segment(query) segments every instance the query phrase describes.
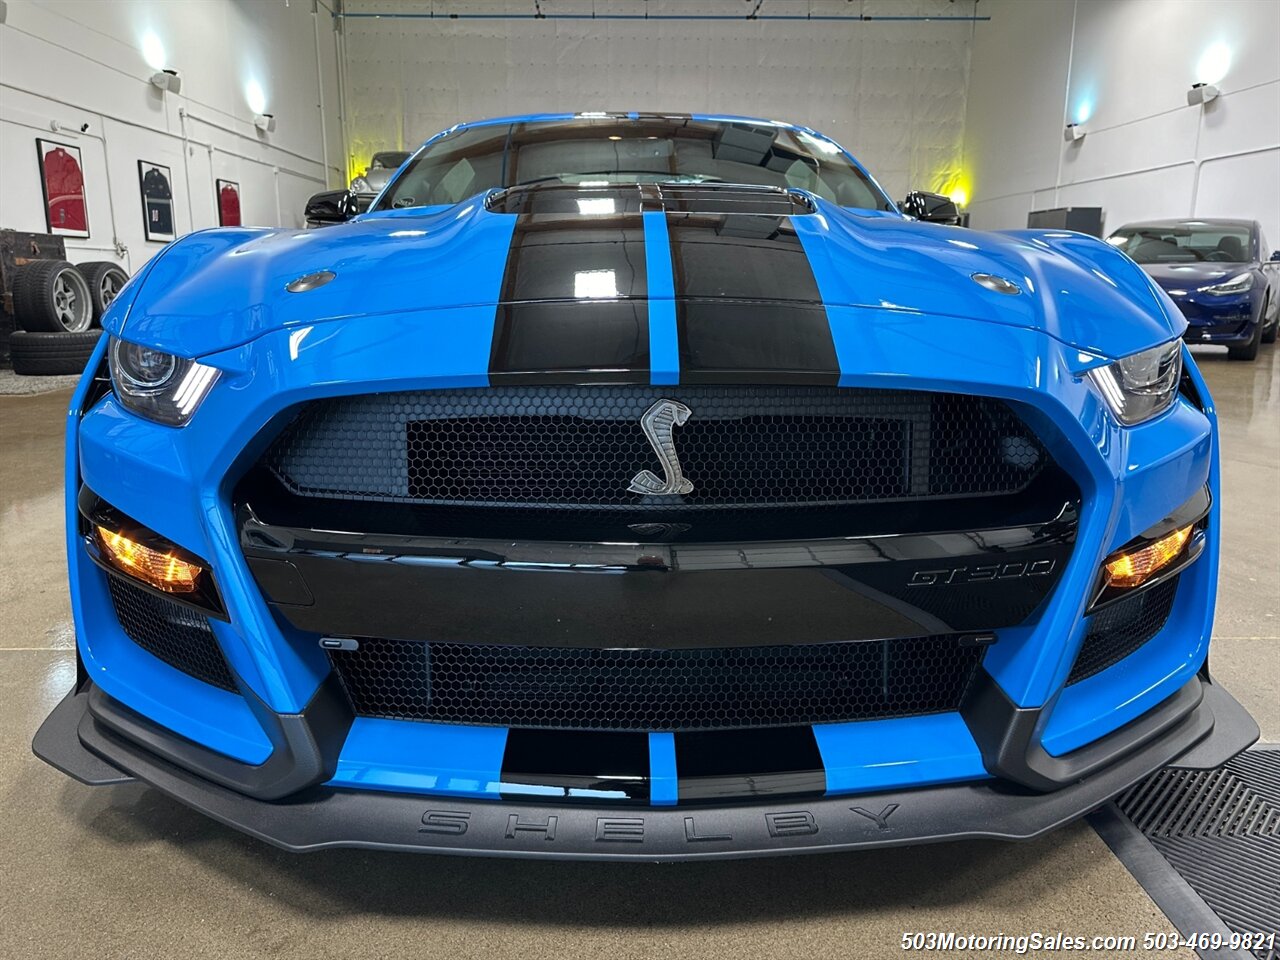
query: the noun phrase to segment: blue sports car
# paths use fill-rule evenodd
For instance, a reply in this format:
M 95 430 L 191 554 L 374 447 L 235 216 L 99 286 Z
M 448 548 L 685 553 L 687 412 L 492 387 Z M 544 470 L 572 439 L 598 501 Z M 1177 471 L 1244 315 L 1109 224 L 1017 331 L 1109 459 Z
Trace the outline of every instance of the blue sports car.
M 1255 740 L 1258 727 L 1207 669 L 1220 540 L 1218 441 L 1213 402 L 1180 337 L 1187 323 L 1169 298 L 1124 253 L 1085 235 L 1048 231 L 979 232 L 907 220 L 842 147 L 806 127 L 734 117 L 590 113 L 510 118 L 456 126 L 420 147 L 365 213 L 323 231 L 229 228 L 196 232 L 166 247 L 118 295 L 103 320 L 108 333 L 70 405 L 66 474 L 69 575 L 78 639 L 79 680 L 35 736 L 37 754 L 86 784 L 142 781 L 219 820 L 291 850 L 349 846 L 528 856 L 654 860 L 780 854 L 976 837 L 1029 838 L 1082 815 L 1161 766 L 1214 767 Z
M 1254 360 L 1262 343 L 1274 343 L 1280 323 L 1280 251 L 1269 252 L 1260 224 L 1254 220 L 1171 220 L 1128 224 L 1107 239 L 1137 262 L 1176 303 L 1189 322 L 1183 334 L 1188 342 L 1227 345 L 1230 359 Z

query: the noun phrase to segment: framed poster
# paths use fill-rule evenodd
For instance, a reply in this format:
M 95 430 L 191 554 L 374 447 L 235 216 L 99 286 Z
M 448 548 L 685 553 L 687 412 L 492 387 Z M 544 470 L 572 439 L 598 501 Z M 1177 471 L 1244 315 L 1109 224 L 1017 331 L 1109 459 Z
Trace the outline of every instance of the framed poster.
M 90 236 L 88 224 L 81 151 L 78 147 L 37 138 L 37 145 L 46 217 L 47 229 L 50 234 L 86 238 Z
M 176 239 L 171 172 L 169 167 L 140 160 L 138 164 L 140 188 L 143 202 L 145 237 L 147 241 L 166 242 Z
M 242 222 L 241 217 L 239 184 L 230 180 L 217 179 L 215 183 L 216 187 L 219 226 L 240 226 Z

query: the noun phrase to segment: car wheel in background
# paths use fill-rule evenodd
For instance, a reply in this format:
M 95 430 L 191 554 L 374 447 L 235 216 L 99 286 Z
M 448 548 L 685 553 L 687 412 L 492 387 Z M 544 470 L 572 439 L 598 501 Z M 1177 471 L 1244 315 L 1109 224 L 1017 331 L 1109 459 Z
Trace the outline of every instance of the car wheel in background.
M 80 272 L 70 262 L 55 260 L 37 260 L 18 267 L 14 274 L 13 289 L 13 305 L 16 322 L 24 330 L 35 332 L 58 332 L 81 333 L 90 329 L 94 318 L 90 287 Z
M 76 269 L 84 278 L 89 288 L 90 299 L 92 306 L 92 322 L 95 327 L 100 325 L 102 315 L 129 279 L 128 274 L 117 264 L 107 261 L 94 261 L 76 265 Z
M 16 374 L 31 376 L 46 375 L 72 375 L 81 373 L 87 365 L 101 335 L 100 331 L 70 333 L 34 332 L 17 331 L 12 334 L 9 343 L 13 369 Z
M 1228 353 L 1229 359 L 1250 361 L 1255 360 L 1258 354 L 1263 332 L 1263 322 L 1261 316 L 1255 327 L 1253 336 L 1247 344 L 1239 347 L 1228 347 Z
M 1265 344 L 1272 344 L 1276 342 L 1277 336 L 1277 331 L 1280 330 L 1280 310 L 1277 310 L 1277 314 L 1275 319 L 1269 328 L 1265 328 L 1260 341 Z M 1270 304 L 1264 304 L 1262 316 L 1265 319 L 1267 312 L 1270 308 Z

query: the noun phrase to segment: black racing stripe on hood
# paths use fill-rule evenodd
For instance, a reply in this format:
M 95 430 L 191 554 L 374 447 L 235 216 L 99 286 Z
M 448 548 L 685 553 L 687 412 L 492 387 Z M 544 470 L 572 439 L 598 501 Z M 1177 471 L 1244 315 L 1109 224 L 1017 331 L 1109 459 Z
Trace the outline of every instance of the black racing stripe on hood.
M 504 384 L 649 383 L 650 355 L 647 304 L 642 300 L 589 301 L 504 304 L 498 306 L 489 367 L 490 381 Z
M 504 799 L 580 799 L 587 802 L 600 801 L 647 803 L 650 797 L 649 736 L 644 733 L 512 728 L 508 732 L 500 776 L 500 793 Z
M 667 219 L 672 251 L 682 383 L 739 381 L 836 384 L 840 370 L 828 319 L 810 262 L 789 216 L 669 213 Z
M 519 214 L 512 236 L 496 313 L 489 365 L 490 380 L 511 383 L 649 382 L 648 288 L 643 223 L 638 207 L 611 214 L 579 211 L 575 210 Z
M 825 767 L 811 726 L 738 730 L 679 732 L 675 734 L 676 766 L 678 777 L 678 801 L 682 803 L 766 795 L 787 796 L 822 794 L 826 791 Z
M 584 214 L 577 212 L 520 214 L 512 234 L 501 290 L 501 298 L 504 303 L 610 297 L 643 298 L 647 296 L 643 223 L 639 210 L 615 215 Z

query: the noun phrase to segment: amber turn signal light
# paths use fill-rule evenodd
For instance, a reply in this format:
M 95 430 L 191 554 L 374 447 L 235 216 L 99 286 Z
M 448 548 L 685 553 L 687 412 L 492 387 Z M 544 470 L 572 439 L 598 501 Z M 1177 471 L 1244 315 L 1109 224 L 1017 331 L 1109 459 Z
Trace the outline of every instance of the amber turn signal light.
M 104 557 L 115 568 L 153 587 L 169 593 L 182 594 L 195 592 L 202 569 L 199 565 L 183 560 L 172 553 L 159 551 L 99 525 L 95 525 L 96 535 Z
M 1181 528 L 1139 549 L 1119 554 L 1106 561 L 1105 568 L 1106 586 L 1123 589 L 1133 588 L 1141 585 L 1180 556 L 1192 533 L 1194 523 Z

